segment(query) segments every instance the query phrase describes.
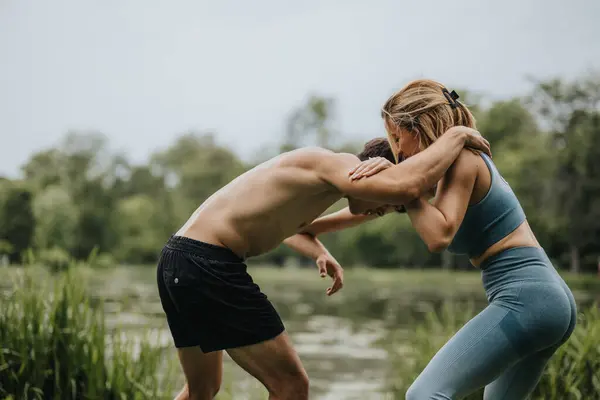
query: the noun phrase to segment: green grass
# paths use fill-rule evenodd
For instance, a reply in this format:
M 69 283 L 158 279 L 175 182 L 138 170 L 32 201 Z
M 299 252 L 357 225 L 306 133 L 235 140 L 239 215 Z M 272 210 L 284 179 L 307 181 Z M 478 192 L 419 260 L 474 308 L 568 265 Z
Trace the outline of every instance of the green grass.
M 102 307 L 92 307 L 83 285 L 75 272 L 71 271 L 53 279 L 53 283 L 35 278 L 40 274 L 26 273 L 18 275 L 10 290 L 0 294 L 0 399 L 153 399 L 168 398 L 173 390 L 169 373 L 171 369 L 163 360 L 163 349 L 151 340 L 149 336 L 136 339 L 123 337 L 117 332 L 106 332 Z
M 532 400 L 558 399 L 563 400 L 580 399 L 584 400 L 600 398 L 600 308 L 596 305 L 592 305 L 580 313 L 577 327 L 571 337 L 557 352 L 551 359 L 533 395 Z M 478 312 L 474 306 L 460 307 L 452 303 L 447 303 L 439 313 L 431 312 L 412 332 L 394 333 L 389 345 L 392 364 L 390 375 L 390 388 L 398 399 L 402 399 L 410 385 L 444 343 Z M 482 399 L 483 389 L 469 396 L 465 400 Z

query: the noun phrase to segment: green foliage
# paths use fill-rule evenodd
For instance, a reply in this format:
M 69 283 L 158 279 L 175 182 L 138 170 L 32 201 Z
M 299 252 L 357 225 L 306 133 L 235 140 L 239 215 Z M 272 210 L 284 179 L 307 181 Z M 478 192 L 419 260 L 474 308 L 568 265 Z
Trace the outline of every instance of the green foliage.
M 0 211 L 0 239 L 9 243 L 12 247 L 12 251 L 9 255 L 12 262 L 16 262 L 20 261 L 21 252 L 32 246 L 33 242 L 35 221 L 32 209 L 32 201 L 33 193 L 26 187 L 22 184 L 15 182 L 14 184 L 8 185 L 3 185 L 3 192 L 0 196 L 2 200 Z
M 65 184 L 66 179 L 65 170 L 66 160 L 60 149 L 49 149 L 33 154 L 27 163 L 21 168 L 27 182 L 30 182 L 33 187 L 37 190 L 42 190 L 49 186 Z
M 55 272 L 67 270 L 72 263 L 71 257 L 69 253 L 65 250 L 56 246 L 51 248 L 41 250 L 37 257 L 37 261 L 51 270 Z
M 117 265 L 115 259 L 111 254 L 105 253 L 100 253 L 92 260 L 88 261 L 88 265 L 95 268 L 107 268 L 114 267 Z
M 0 397 L 36 399 L 56 398 L 65 399 L 132 399 L 161 398 L 172 391 L 168 372 L 159 377 L 159 368 L 163 368 L 163 349 L 157 346 L 146 336 L 137 341 L 106 331 L 102 308 L 92 306 L 77 276 L 69 273 L 56 281 L 53 288 L 45 285 L 28 273 L 21 277 L 9 293 L 0 295 L 0 352 Z
M 518 150 L 522 145 L 532 141 L 535 137 L 539 135 L 539 130 L 533 116 L 523 105 L 520 99 L 513 99 L 506 101 L 500 101 L 492 104 L 482 117 L 478 124 L 478 129 L 481 130 L 494 149 L 494 154 L 500 154 L 501 152 Z
M 597 373 L 600 369 L 600 308 L 595 304 L 580 314 L 579 321 L 570 339 L 552 357 L 532 397 L 539 400 L 552 399 L 591 399 L 600 392 L 600 378 Z M 403 398 L 410 385 L 429 362 L 434 355 L 465 323 L 476 315 L 477 311 L 473 305 L 465 306 L 455 303 L 446 303 L 438 313 L 430 311 L 423 322 L 419 324 L 411 332 L 394 333 L 391 340 L 392 368 L 390 374 L 390 388 L 398 398 Z M 483 388 L 477 392 L 468 396 L 464 400 L 476 400 L 482 398 Z
M 173 186 L 173 197 L 169 199 L 171 206 L 171 215 L 164 207 L 161 212 L 167 211 L 164 215 L 170 217 L 170 225 L 175 220 L 177 225 L 184 222 L 197 207 L 217 190 L 245 171 L 245 165 L 229 150 L 216 144 L 212 134 L 200 135 L 191 132 L 179 138 L 174 144 L 164 151 L 153 155 L 153 165 Z
M 157 208 L 157 204 L 148 195 L 134 195 L 127 198 L 120 200 L 117 206 L 117 210 L 118 220 L 116 224 L 116 234 L 121 238 L 121 242 L 114 254 L 117 259 L 134 263 L 150 263 L 156 260 L 165 238 L 155 234 L 160 229 L 160 219 L 156 217 L 161 213 Z
M 13 251 L 13 245 L 9 242 L 5 240 L 0 240 L 0 255 L 4 255 L 11 254 Z
M 75 242 L 75 231 L 78 219 L 77 210 L 70 195 L 63 187 L 56 185 L 51 185 L 42 190 L 35 197 L 33 203 L 33 210 L 36 222 L 35 227 L 35 243 L 36 247 L 43 249 L 54 247 L 59 247 L 65 249 L 73 249 Z
M 533 110 L 548 128 L 550 143 L 549 149 L 557 166 L 554 170 L 552 191 L 559 206 L 553 208 L 558 219 L 563 238 L 563 244 L 569 251 L 571 268 L 575 273 L 580 270 L 581 251 L 591 251 L 597 256 L 599 252 L 597 245 L 592 244 L 598 233 L 598 220 L 592 217 L 600 214 L 600 205 L 595 200 L 599 194 L 598 183 L 600 179 L 600 151 L 597 146 L 600 134 L 600 73 L 593 73 L 571 82 L 556 80 L 538 83 L 530 99 Z

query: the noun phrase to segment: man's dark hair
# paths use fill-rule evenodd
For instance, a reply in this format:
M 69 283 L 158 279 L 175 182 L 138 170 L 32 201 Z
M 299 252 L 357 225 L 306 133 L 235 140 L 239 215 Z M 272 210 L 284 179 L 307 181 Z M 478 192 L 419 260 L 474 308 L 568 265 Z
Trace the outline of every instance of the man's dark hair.
M 372 157 L 383 157 L 392 163 L 396 165 L 396 161 L 392 150 L 387 139 L 380 137 L 381 138 L 376 138 L 369 141 L 365 144 L 363 150 L 357 156 L 361 161 L 365 161 Z M 406 211 L 404 206 L 398 206 L 395 210 L 399 213 L 405 213 Z M 403 157 L 399 156 L 399 162 L 403 161 Z
M 394 164 L 396 164 L 395 158 L 387 138 L 381 138 L 376 138 L 369 141 L 365 144 L 363 150 L 356 156 L 362 161 L 364 161 L 374 157 L 383 157 Z

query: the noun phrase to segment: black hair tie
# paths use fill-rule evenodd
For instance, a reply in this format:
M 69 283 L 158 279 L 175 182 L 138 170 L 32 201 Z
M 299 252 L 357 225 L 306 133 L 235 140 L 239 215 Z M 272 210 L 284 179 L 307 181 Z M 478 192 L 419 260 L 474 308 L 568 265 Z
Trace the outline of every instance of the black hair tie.
M 457 108 L 458 104 L 456 100 L 460 97 L 459 96 L 454 90 L 450 92 L 445 88 L 443 88 L 442 91 L 449 103 L 452 108 Z

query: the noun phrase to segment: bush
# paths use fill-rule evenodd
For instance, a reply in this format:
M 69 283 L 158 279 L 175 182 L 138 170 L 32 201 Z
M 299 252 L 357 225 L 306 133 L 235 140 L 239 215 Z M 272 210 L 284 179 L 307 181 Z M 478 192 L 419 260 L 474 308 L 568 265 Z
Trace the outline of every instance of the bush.
M 111 254 L 105 253 L 100 253 L 98 247 L 94 247 L 87 259 L 86 264 L 94 268 L 107 268 L 115 266 L 116 264 L 115 258 Z
M 96 258 L 91 266 L 97 268 L 107 268 L 112 267 L 116 265 L 116 262 L 113 256 L 107 253 L 100 253 Z
M 547 366 L 542 377 L 531 398 L 542 400 L 558 399 L 562 400 L 579 399 L 594 399 L 600 392 L 600 334 L 600 309 L 596 306 L 591 306 L 580 314 L 576 329 L 570 338 L 554 355 Z M 408 388 L 439 349 L 469 320 L 478 313 L 474 306 L 463 307 L 454 303 L 446 303 L 439 313 L 431 312 L 427 314 L 427 318 L 412 331 L 407 333 L 395 333 L 391 342 L 393 347 L 390 351 L 392 362 L 390 381 L 390 389 L 399 399 L 403 399 Z M 483 395 L 483 388 L 477 392 L 465 398 L 465 400 L 481 400 Z
M 68 269 L 72 262 L 70 254 L 65 250 L 61 248 L 55 247 L 54 248 L 41 250 L 38 255 L 38 261 L 43 265 L 55 272 L 64 271 Z
M 3 240 L 0 239 L 0 255 L 7 255 L 12 253 L 14 248 L 10 242 Z
M 30 272 L 26 272 L 9 293 L 0 295 L 0 398 L 55 399 L 127 399 L 165 398 L 172 393 L 169 377 L 170 369 L 163 365 L 163 349 L 143 338 L 140 343 L 124 337 L 106 332 L 102 307 L 91 307 L 84 289 L 71 272 L 65 274 L 55 281 L 53 289 L 37 282 Z M 159 369 L 165 370 L 165 374 L 159 375 Z

